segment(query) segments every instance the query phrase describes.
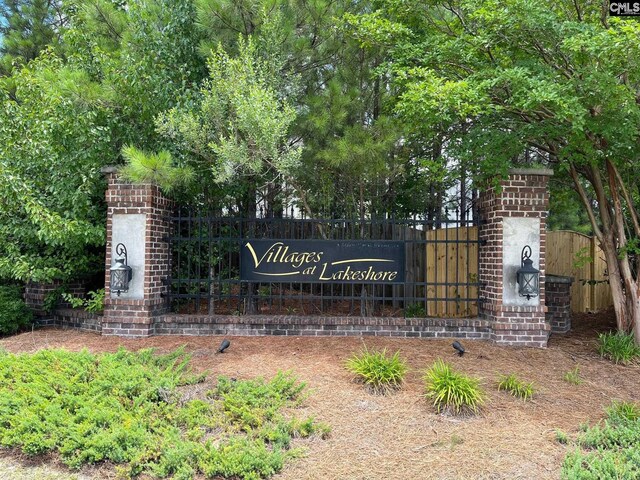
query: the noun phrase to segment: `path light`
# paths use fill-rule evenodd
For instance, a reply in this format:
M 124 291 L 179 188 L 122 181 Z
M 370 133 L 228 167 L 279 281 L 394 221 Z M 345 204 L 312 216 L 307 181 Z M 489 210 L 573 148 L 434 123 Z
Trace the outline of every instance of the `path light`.
M 132 278 L 132 268 L 127 265 L 127 251 L 125 245 L 119 242 L 115 248 L 115 252 L 117 256 L 125 256 L 122 258 L 115 258 L 115 264 L 110 268 L 111 282 L 110 286 L 111 290 L 116 292 L 119 297 L 121 292 L 128 292 L 130 282 Z
M 521 266 L 517 271 L 517 277 L 518 291 L 519 295 L 525 297 L 529 300 L 533 297 L 539 296 L 539 271 L 533 267 L 533 262 L 530 257 L 532 252 L 530 246 L 526 245 L 523 249 L 521 255 Z

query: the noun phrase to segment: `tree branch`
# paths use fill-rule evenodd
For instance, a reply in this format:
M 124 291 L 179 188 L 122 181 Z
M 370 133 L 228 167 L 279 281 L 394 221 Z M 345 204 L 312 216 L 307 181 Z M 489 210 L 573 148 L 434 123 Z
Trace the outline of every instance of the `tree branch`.
M 596 236 L 601 243 L 603 242 L 604 238 L 603 234 L 599 227 L 590 201 L 580 181 L 579 175 L 572 161 L 570 164 L 570 173 L 574 183 L 574 185 L 587 211 L 588 216 L 590 220 Z

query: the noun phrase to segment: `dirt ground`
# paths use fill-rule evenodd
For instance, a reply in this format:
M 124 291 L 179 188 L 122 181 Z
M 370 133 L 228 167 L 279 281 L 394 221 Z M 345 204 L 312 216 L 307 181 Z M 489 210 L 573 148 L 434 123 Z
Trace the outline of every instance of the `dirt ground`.
M 574 316 L 575 331 L 565 336 L 552 335 L 547 349 L 532 349 L 499 347 L 484 341 L 462 341 L 468 353 L 461 357 L 455 356 L 449 340 L 331 337 L 229 337 L 232 345 L 225 354 L 214 355 L 222 337 L 156 337 L 134 340 L 52 329 L 39 330 L 0 340 L 0 346 L 12 352 L 29 352 L 44 348 L 62 347 L 70 350 L 113 351 L 122 346 L 131 349 L 155 347 L 164 352 L 184 344 L 191 354 L 194 371 L 210 370 L 207 382 L 213 383 L 219 374 L 243 378 L 274 375 L 278 370 L 293 370 L 313 391 L 299 415 L 312 415 L 332 426 L 330 439 L 297 441 L 308 448 L 308 455 L 291 463 L 275 478 L 279 480 L 325 479 L 554 479 L 559 477 L 562 460 L 570 448 L 555 441 L 556 430 L 561 430 L 573 437 L 583 421 L 594 422 L 603 417 L 603 409 L 614 399 L 639 401 L 640 365 L 617 366 L 599 357 L 595 350 L 597 332 L 610 329 L 612 318 L 610 314 Z M 436 414 L 423 397 L 423 372 L 439 357 L 451 362 L 459 371 L 482 378 L 489 398 L 481 415 L 468 418 L 458 418 Z M 387 396 L 373 396 L 365 391 L 344 368 L 344 361 L 365 344 L 369 348 L 386 348 L 392 352 L 399 349 L 412 369 L 402 390 Z M 496 379 L 502 373 L 516 373 L 521 379 L 534 382 L 538 392 L 531 401 L 524 402 L 496 390 Z M 563 375 L 578 366 L 584 383 L 576 386 L 563 381 Z M 111 477 L 108 468 L 98 471 L 80 472 L 95 478 Z

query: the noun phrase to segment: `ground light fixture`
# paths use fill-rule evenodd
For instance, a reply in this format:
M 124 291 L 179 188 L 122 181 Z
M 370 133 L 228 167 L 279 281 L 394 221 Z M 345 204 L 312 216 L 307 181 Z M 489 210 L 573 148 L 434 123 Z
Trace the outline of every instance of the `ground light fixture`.
M 530 257 L 532 252 L 530 245 L 526 245 L 523 249 L 521 255 L 521 266 L 517 271 L 517 282 L 519 295 L 525 297 L 529 300 L 533 297 L 537 297 L 539 293 L 539 277 L 540 271 L 533 267 L 533 262 Z
M 122 293 L 128 292 L 130 282 L 133 276 L 131 267 L 127 263 L 128 260 L 126 247 L 123 243 L 118 243 L 115 248 L 116 257 L 114 265 L 110 269 L 110 275 L 111 281 L 110 285 L 111 291 L 115 291 L 118 297 Z

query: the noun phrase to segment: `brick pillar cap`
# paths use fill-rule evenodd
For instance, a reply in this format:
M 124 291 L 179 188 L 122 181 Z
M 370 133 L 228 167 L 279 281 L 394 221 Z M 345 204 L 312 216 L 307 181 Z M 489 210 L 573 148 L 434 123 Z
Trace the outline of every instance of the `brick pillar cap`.
M 553 176 L 554 173 L 552 169 L 548 169 L 544 168 L 540 169 L 526 168 L 511 168 L 508 173 L 511 175 L 534 175 Z
M 119 168 L 115 166 L 106 166 L 101 168 L 101 173 L 105 174 L 105 175 L 118 173 Z
M 574 278 L 569 276 L 564 276 L 549 274 L 545 274 L 545 283 L 557 283 L 572 284 L 574 280 Z

